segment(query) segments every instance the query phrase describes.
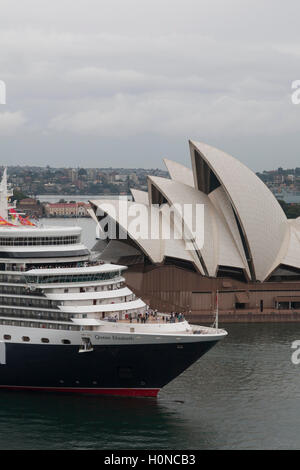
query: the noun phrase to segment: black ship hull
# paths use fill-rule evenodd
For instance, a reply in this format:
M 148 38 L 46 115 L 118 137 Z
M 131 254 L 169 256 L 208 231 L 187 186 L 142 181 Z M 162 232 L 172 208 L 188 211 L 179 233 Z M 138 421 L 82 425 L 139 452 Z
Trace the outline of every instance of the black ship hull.
M 0 365 L 0 388 L 20 390 L 35 390 L 44 391 L 129 396 L 138 396 L 153 397 L 157 395 L 160 389 L 179 375 L 211 348 L 218 341 L 200 341 L 181 344 L 176 343 L 160 344 L 94 346 L 92 351 L 80 353 L 79 346 L 67 345 L 46 345 L 14 343 L 6 343 L 5 363 Z

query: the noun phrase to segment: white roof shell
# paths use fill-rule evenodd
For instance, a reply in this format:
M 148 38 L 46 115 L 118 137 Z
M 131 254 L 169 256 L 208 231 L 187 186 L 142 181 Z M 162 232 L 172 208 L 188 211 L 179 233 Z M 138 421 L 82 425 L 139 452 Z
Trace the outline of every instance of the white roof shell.
M 142 251 L 155 263 L 162 261 L 161 242 L 158 235 L 157 239 L 148 237 L 147 230 L 151 223 L 151 211 L 148 205 L 135 202 L 126 201 L 122 204 L 117 200 L 108 200 L 102 201 L 93 200 L 92 204 L 106 214 L 123 229 L 124 236 L 128 236 L 135 241 Z M 134 224 L 136 215 L 139 217 L 138 224 Z M 157 212 L 155 208 L 152 209 L 152 214 Z M 137 232 L 140 227 L 140 233 L 137 237 Z
M 148 193 L 145 191 L 143 191 L 135 189 L 131 189 L 131 191 L 133 198 L 135 202 L 144 204 L 148 205 Z
M 186 260 L 194 262 L 193 256 L 186 250 L 184 241 L 174 237 L 174 228 L 168 227 L 171 233 L 171 240 L 165 240 L 160 237 L 159 226 L 163 232 L 167 224 L 167 219 L 165 213 L 165 208 L 158 209 L 157 207 L 148 205 L 148 201 L 144 204 L 133 202 L 127 202 L 128 214 L 127 220 L 120 212 L 120 207 L 118 201 L 114 200 L 107 200 L 103 201 L 92 201 L 93 205 L 111 217 L 123 229 L 123 233 L 133 240 L 146 256 L 150 258 L 152 262 L 159 263 L 163 261 L 166 256 L 174 256 L 180 259 Z M 139 213 L 140 223 L 144 232 L 137 236 L 134 230 L 136 226 L 133 222 L 135 213 Z
M 167 207 L 176 204 L 204 205 L 204 244 L 198 246 L 193 237 L 194 220 L 190 220 L 176 212 L 175 227 L 169 227 L 172 236 L 182 223 L 186 229 L 183 240 L 165 239 L 152 237 L 145 242 L 128 230 L 129 235 L 149 258 L 155 263 L 162 262 L 166 256 L 170 256 L 192 262 L 201 274 L 216 277 L 219 267 L 236 268 L 243 270 L 246 276 L 254 281 L 265 281 L 280 264 L 300 269 L 300 218 L 292 221 L 287 219 L 281 207 L 275 197 L 263 182 L 248 168 L 233 157 L 220 150 L 200 142 L 190 142 L 192 170 L 168 159 L 164 160 L 169 172 L 171 179 L 148 176 L 148 194 L 142 191 L 132 190 L 133 198 L 146 208 L 145 223 L 151 223 L 151 219 L 160 211 L 161 217 L 161 230 L 171 223 L 167 216 Z M 186 249 L 186 242 L 193 240 L 194 250 Z M 92 201 L 97 207 L 108 201 Z M 111 215 L 120 223 L 120 216 Z M 152 204 L 158 200 L 159 204 Z M 126 227 L 121 224 L 126 232 Z
M 288 247 L 286 254 L 282 261 L 282 264 L 289 265 L 287 266 L 295 267 L 300 269 L 300 230 L 297 230 L 295 225 L 291 223 L 290 226 L 289 240 Z
M 197 142 L 190 142 L 191 155 L 193 167 L 195 187 L 198 187 L 197 178 L 196 159 L 195 150 L 206 162 L 218 179 L 235 211 L 240 223 L 250 250 L 256 279 L 262 281 L 266 278 L 272 269 L 275 259 L 279 263 L 278 255 L 283 244 L 288 230 L 286 217 L 275 197 L 267 187 L 253 172 L 240 162 L 228 154 L 206 144 Z
M 172 180 L 194 187 L 194 181 L 193 174 L 192 170 L 188 168 L 183 165 L 168 159 L 164 159 L 164 162 L 167 168 L 169 173 Z

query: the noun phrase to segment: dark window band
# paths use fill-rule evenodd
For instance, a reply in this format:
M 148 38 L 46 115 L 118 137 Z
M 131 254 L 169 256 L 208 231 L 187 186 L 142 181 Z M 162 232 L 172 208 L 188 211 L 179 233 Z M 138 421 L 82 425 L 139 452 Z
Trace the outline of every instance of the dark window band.
M 0 258 L 19 258 L 17 259 L 26 258 L 43 258 L 62 257 L 85 256 L 89 255 L 89 251 L 86 249 L 81 249 L 83 250 L 67 251 L 53 251 L 31 252 L 0 252 Z

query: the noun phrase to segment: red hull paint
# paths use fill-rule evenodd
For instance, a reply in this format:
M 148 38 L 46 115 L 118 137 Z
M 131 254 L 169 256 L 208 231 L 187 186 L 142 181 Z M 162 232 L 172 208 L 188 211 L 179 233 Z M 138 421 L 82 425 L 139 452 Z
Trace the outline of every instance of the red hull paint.
M 110 389 L 83 388 L 79 388 L 47 387 L 41 387 L 21 386 L 17 386 L 1 385 L 0 388 L 4 389 L 17 390 L 39 391 L 72 393 L 113 396 L 134 397 L 156 397 L 160 389 L 128 389 L 124 388 L 116 389 Z

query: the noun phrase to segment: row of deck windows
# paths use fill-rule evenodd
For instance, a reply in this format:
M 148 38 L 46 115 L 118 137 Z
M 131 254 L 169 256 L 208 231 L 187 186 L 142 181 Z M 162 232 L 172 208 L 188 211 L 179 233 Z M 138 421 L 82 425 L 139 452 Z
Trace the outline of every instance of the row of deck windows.
M 39 328 L 43 328 L 59 330 L 75 331 L 79 331 L 80 327 L 76 325 L 69 325 L 58 323 L 33 322 L 32 322 L 13 320 L 0 319 L 0 325 L 15 326 L 22 327 Z
M 70 321 L 72 314 L 70 314 L 58 311 L 56 312 L 30 310 L 9 308 L 4 307 L 0 307 L 0 315 L 3 316 L 16 317 L 21 318 L 36 319 L 40 320 L 43 319 L 57 321 Z
M 66 288 L 64 288 L 64 293 L 92 292 L 110 291 L 119 289 L 125 286 L 125 283 L 123 281 L 113 284 L 103 285 L 90 287 L 70 288 L 72 289 Z
M 0 293 L 21 295 L 28 296 L 28 295 L 33 296 L 39 296 L 43 295 L 41 289 L 32 290 L 28 287 L 23 286 L 3 285 L 0 284 Z M 98 286 L 79 288 L 65 288 L 62 293 L 67 293 L 90 292 L 98 292 L 119 289 L 125 286 L 124 282 L 117 282 L 119 283 Z
M 80 242 L 80 236 L 60 236 L 56 237 L 0 237 L 0 246 L 30 246 L 51 245 L 56 245 L 75 244 Z
M 23 275 L 16 275 L 0 274 L 0 282 L 17 283 L 17 284 L 20 283 L 24 284 L 26 283 L 25 279 Z
M 56 309 L 59 304 L 59 302 L 58 301 L 43 299 L 34 299 L 26 297 L 1 297 L 0 295 L 0 305 L 11 305 L 29 307 L 36 307 L 51 308 Z
M 29 276 L 16 274 L 17 275 L 7 274 L 0 274 L 0 283 L 27 284 L 43 284 L 66 283 L 73 283 L 101 281 L 110 280 L 120 276 L 120 271 L 115 272 L 95 273 L 88 274 L 70 275 L 61 275 L 51 276 L 47 275 L 41 276 Z
M 86 304 L 84 305 L 100 305 L 98 306 L 104 305 L 122 303 L 132 301 L 136 299 L 136 296 L 133 294 L 131 294 L 127 296 L 118 296 L 110 298 L 98 299 L 91 299 L 85 300 L 83 303 L 79 298 L 78 305 Z M 74 303 L 71 299 L 70 301 L 66 300 L 66 301 L 61 302 L 61 305 L 68 306 L 68 305 L 73 307 Z
M 27 287 L 20 286 L 0 285 L 0 293 L 7 294 L 12 294 L 28 296 L 28 295 L 33 296 L 40 296 L 42 295 L 41 291 L 33 291 L 31 290 Z
M 109 280 L 120 276 L 120 271 L 115 272 L 111 272 L 93 273 L 84 274 L 64 275 L 55 275 L 51 276 L 47 275 L 29 276 L 25 276 L 27 282 L 30 283 L 44 284 L 55 283 L 61 283 L 90 282 L 102 280 Z

